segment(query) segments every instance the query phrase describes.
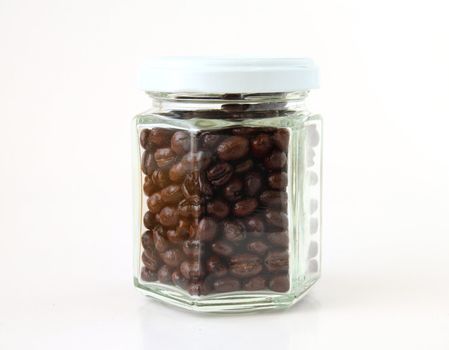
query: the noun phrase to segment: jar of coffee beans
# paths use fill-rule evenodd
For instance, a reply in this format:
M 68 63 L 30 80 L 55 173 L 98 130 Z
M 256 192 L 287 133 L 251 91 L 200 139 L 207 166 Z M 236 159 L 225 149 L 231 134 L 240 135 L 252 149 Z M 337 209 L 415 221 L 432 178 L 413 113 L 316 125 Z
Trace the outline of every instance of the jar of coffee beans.
M 310 90 L 318 86 L 317 68 L 310 59 L 235 59 L 165 58 L 151 60 L 143 69 L 140 85 L 152 100 L 152 108 L 134 118 L 133 128 L 135 136 L 134 167 L 135 176 L 134 237 L 135 241 L 134 284 L 143 293 L 161 301 L 195 311 L 222 312 L 236 312 L 289 307 L 300 299 L 318 279 L 320 274 L 321 188 L 321 117 L 307 110 L 305 100 Z

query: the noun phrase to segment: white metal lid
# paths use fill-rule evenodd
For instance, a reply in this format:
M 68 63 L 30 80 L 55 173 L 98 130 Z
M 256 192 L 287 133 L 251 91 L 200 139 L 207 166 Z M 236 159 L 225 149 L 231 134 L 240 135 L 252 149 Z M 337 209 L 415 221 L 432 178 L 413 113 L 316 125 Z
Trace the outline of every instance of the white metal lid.
M 140 86 L 144 91 L 165 92 L 244 93 L 260 93 L 280 92 L 303 91 L 319 87 L 318 69 L 311 59 L 305 58 L 213 58 L 191 57 L 167 57 L 150 59 L 144 66 L 140 78 Z

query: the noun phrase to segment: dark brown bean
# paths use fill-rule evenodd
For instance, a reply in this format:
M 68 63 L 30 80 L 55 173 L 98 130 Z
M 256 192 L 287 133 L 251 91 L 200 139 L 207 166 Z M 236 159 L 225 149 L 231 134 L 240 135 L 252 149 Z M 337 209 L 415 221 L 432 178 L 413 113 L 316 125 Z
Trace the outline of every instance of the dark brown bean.
M 144 193 L 148 196 L 149 196 L 155 192 L 157 191 L 158 187 L 153 181 L 151 177 L 147 176 L 145 176 L 145 179 L 143 187 Z
M 172 283 L 176 286 L 186 289 L 188 285 L 188 280 L 183 276 L 179 270 L 174 270 L 171 276 Z
M 257 241 L 253 241 L 247 244 L 247 248 L 248 252 L 254 253 L 258 255 L 264 255 L 267 251 L 269 247 L 264 242 L 260 240 L 255 240 Z
M 234 250 L 234 248 L 231 244 L 221 240 L 220 241 L 216 241 L 212 243 L 211 247 L 213 252 L 219 255 L 227 257 L 233 254 Z
M 147 199 L 147 205 L 149 209 L 150 212 L 154 214 L 159 213 L 162 208 L 164 204 L 161 194 L 158 192 L 154 193 Z
M 247 216 L 251 214 L 256 210 L 258 203 L 256 199 L 252 198 L 248 198 L 248 199 L 241 200 L 235 203 L 233 209 L 234 215 L 238 217 L 242 217 Z
M 288 226 L 288 218 L 286 214 L 285 213 L 274 210 L 268 209 L 265 213 L 265 217 L 268 223 L 281 228 L 285 230 Z
M 234 202 L 242 198 L 243 190 L 243 185 L 242 181 L 237 178 L 234 178 L 226 185 L 224 189 L 223 194 L 226 199 L 231 202 Z
M 159 214 L 160 215 L 160 219 L 159 220 L 162 225 L 166 227 L 173 227 L 177 225 L 179 221 L 179 213 L 177 209 L 173 207 L 166 207 L 162 208 Z
M 247 159 L 235 165 L 235 167 L 234 171 L 238 174 L 246 172 L 252 169 L 254 163 L 251 159 Z
M 246 138 L 239 136 L 230 136 L 223 141 L 217 148 L 217 152 L 220 159 L 225 161 L 234 160 L 244 157 L 248 153 L 249 147 L 249 142 Z
M 211 161 L 211 156 L 210 152 L 206 151 L 200 151 L 195 153 L 191 152 L 187 153 L 182 159 L 182 163 L 184 167 L 187 171 L 197 171 L 206 169 L 209 165 Z
M 160 190 L 161 197 L 164 202 L 168 204 L 176 204 L 180 202 L 183 198 L 183 194 L 179 185 L 170 185 Z
M 229 270 L 231 274 L 237 277 L 242 278 L 251 277 L 256 275 L 260 273 L 263 268 L 261 260 L 257 255 L 245 253 L 243 254 L 235 255 L 230 257 L 229 264 Z
M 177 267 L 181 262 L 183 258 L 183 254 L 177 249 L 170 249 L 160 254 L 160 256 L 163 262 L 167 265 L 171 267 Z
M 154 248 L 154 244 L 152 232 L 150 231 L 146 231 L 146 232 L 142 234 L 141 239 L 142 247 L 143 245 L 144 249 L 152 249 Z
M 202 242 L 198 240 L 188 240 L 183 243 L 182 248 L 184 253 L 187 257 L 196 258 L 197 258 L 203 255 L 205 250 L 205 244 Z
M 287 196 L 286 192 L 280 191 L 276 191 L 269 190 L 262 192 L 262 193 L 259 198 L 260 202 L 267 207 L 271 208 L 280 207 L 285 208 L 287 205 Z
M 221 138 L 221 136 L 216 134 L 206 133 L 201 136 L 201 146 L 205 149 L 210 150 L 214 149 L 216 145 L 217 145 Z
M 284 190 L 286 187 L 288 182 L 288 178 L 286 173 L 285 172 L 281 172 L 279 173 L 275 173 L 269 176 L 268 179 L 268 184 L 272 189 L 277 190 Z
M 153 228 L 156 223 L 156 221 L 154 215 L 149 211 L 147 211 L 144 216 L 143 219 L 143 223 L 146 228 L 150 230 Z
M 285 151 L 288 149 L 289 139 L 289 131 L 286 129 L 279 129 L 274 133 L 273 138 L 273 142 L 280 150 Z
M 267 283 L 265 278 L 261 276 L 256 276 L 251 278 L 244 283 L 242 287 L 243 290 L 250 291 L 262 290 L 266 288 Z
M 211 215 L 220 220 L 226 218 L 229 214 L 230 210 L 228 205 L 227 204 L 227 203 L 222 200 L 218 199 L 217 199 L 207 204 L 207 212 L 210 216 Z
M 141 168 L 142 172 L 147 175 L 151 175 L 155 168 L 155 163 L 153 154 L 148 150 L 145 150 L 143 154 L 142 153 Z
M 176 183 L 183 182 L 181 181 L 185 178 L 186 172 L 187 172 L 185 167 L 183 166 L 182 162 L 177 162 L 179 163 L 176 163 L 170 168 L 169 173 L 169 179 L 174 182 Z
M 209 274 L 213 276 L 218 278 L 222 277 L 226 275 L 228 271 L 226 267 L 219 257 L 217 256 L 211 256 L 206 262 L 206 267 Z
M 164 265 L 160 267 L 157 273 L 157 276 L 160 283 L 169 284 L 171 284 L 171 274 L 172 274 L 170 266 Z
M 277 275 L 279 276 L 275 276 L 270 280 L 269 284 L 269 288 L 274 291 L 279 292 L 286 292 L 289 290 L 290 286 L 289 279 L 287 275 Z
M 251 172 L 246 175 L 244 179 L 244 188 L 245 192 L 249 197 L 253 197 L 254 196 L 258 193 L 262 186 L 262 176 L 259 174 L 255 172 Z
M 204 272 L 205 272 L 203 267 L 198 260 L 188 261 L 187 259 L 186 261 L 182 262 L 180 266 L 180 271 L 183 276 L 187 279 L 189 280 L 196 281 L 200 279 L 204 274 Z
M 264 159 L 264 163 L 265 167 L 269 170 L 277 170 L 281 169 L 286 166 L 287 162 L 287 157 L 285 153 L 283 152 L 277 151 L 273 151 Z
M 154 184 L 156 184 L 160 189 L 166 187 L 170 182 L 167 172 L 159 169 L 157 169 L 152 173 L 151 178 Z
M 148 129 L 143 129 L 140 133 L 140 143 L 143 148 L 146 149 L 150 147 L 150 139 L 149 141 L 150 130 Z
M 190 234 L 189 232 L 190 230 L 190 222 L 180 218 L 178 226 L 176 229 L 172 229 L 167 231 L 167 237 L 169 241 L 175 244 L 179 244 L 182 243 L 189 238 Z
M 145 267 L 142 267 L 141 270 L 141 279 L 146 282 L 152 282 L 158 280 L 157 273 L 150 270 Z
M 265 266 L 269 272 L 287 271 L 288 269 L 289 260 L 287 251 L 270 251 L 267 255 L 264 262 Z
M 214 219 L 207 217 L 205 217 L 199 222 L 197 230 L 197 238 L 201 241 L 212 241 L 215 236 L 217 229 L 217 225 Z
M 153 238 L 155 249 L 160 253 L 164 252 L 165 251 L 170 247 L 169 243 L 165 237 L 164 236 L 165 234 L 163 228 L 159 225 L 154 229 L 153 230 Z
M 251 142 L 251 146 L 252 154 L 256 157 L 260 158 L 266 156 L 271 150 L 273 146 L 270 136 L 267 134 L 262 133 L 262 134 L 257 135 Z
M 154 154 L 154 156 L 156 163 L 160 169 L 165 169 L 169 168 L 175 163 L 176 159 L 176 155 L 171 148 L 158 148 Z
M 171 139 L 171 147 L 174 152 L 179 155 L 182 155 L 186 153 L 190 150 L 191 144 L 190 135 L 185 131 L 178 131 L 173 134 L 173 135 Z
M 159 147 L 164 146 L 169 144 L 173 131 L 169 129 L 161 128 L 152 128 L 150 132 L 149 139 L 151 143 Z
M 231 242 L 236 243 L 240 242 L 246 238 L 246 235 L 245 228 L 242 222 L 238 220 L 234 220 L 232 221 L 226 221 L 223 223 L 223 227 L 224 237 Z
M 223 278 L 218 279 L 213 283 L 213 287 L 216 292 L 222 293 L 236 291 L 240 289 L 240 283 L 237 279 L 230 277 L 225 277 Z
M 192 295 L 198 295 L 196 296 L 206 295 L 210 293 L 210 289 L 208 285 L 206 283 L 202 282 L 193 282 L 188 285 L 188 292 Z
M 270 233 L 267 235 L 267 239 L 271 244 L 276 245 L 280 247 L 287 248 L 289 243 L 289 239 L 288 235 L 286 231 L 282 231 L 280 232 L 274 232 Z
M 145 267 L 151 271 L 155 272 L 157 271 L 160 264 L 157 254 L 154 250 L 150 249 L 149 250 L 145 250 L 142 254 L 142 261 Z
M 215 186 L 222 186 L 228 182 L 231 178 L 233 174 L 233 167 L 228 163 L 222 163 L 224 162 L 216 164 L 207 171 L 207 177 L 211 184 Z
M 263 220 L 261 219 L 257 216 L 250 216 L 252 217 L 245 218 L 245 225 L 248 233 L 253 237 L 261 237 L 265 232 L 265 226 Z

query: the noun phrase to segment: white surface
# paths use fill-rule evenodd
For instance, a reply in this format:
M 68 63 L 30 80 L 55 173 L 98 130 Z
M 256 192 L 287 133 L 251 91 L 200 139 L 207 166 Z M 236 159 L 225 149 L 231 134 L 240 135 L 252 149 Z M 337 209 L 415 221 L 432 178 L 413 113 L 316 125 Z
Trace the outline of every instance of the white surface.
M 448 27 L 446 1 L 430 0 L 425 3 L 398 0 L 284 1 L 231 0 L 219 4 L 209 0 L 177 1 L 0 0 L 0 349 L 300 349 L 449 349 L 449 222 L 448 217 L 449 179 L 449 74 Z M 131 231 L 130 118 L 148 107 L 148 98 L 134 86 L 138 67 L 149 55 L 261 55 L 266 53 L 276 56 L 311 56 L 318 62 L 321 72 L 321 88 L 310 95 L 310 108 L 325 116 L 323 278 L 302 303 L 285 313 L 229 317 L 196 316 L 152 303 L 134 291 L 131 282 L 132 258 Z
M 302 91 L 319 87 L 318 69 L 311 59 L 303 58 L 268 58 L 228 57 L 224 58 L 212 57 L 163 57 L 150 59 L 143 65 L 140 81 L 141 88 L 146 91 L 169 92 L 238 93 L 257 93 Z

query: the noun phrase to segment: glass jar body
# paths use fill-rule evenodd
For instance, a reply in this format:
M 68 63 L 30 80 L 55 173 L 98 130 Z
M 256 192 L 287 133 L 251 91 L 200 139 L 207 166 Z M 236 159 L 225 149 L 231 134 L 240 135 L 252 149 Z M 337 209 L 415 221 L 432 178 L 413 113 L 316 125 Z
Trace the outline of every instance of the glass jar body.
M 135 117 L 133 127 L 134 149 L 134 284 L 143 293 L 156 299 L 192 310 L 212 312 L 235 312 L 288 307 L 300 299 L 320 276 L 321 186 L 321 116 L 309 113 L 302 104 L 278 103 L 264 103 L 235 100 L 202 100 L 193 104 L 169 98 L 162 102 L 156 99 L 154 108 Z

